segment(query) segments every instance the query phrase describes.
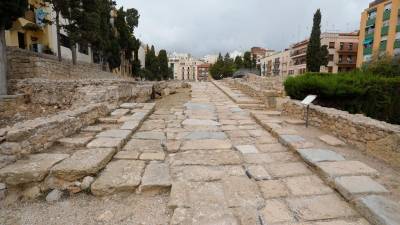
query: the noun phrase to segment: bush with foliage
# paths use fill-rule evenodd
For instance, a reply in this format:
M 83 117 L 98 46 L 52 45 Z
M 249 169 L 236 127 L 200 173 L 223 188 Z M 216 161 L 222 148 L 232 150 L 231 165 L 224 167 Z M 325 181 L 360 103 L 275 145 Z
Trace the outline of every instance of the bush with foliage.
M 382 56 L 381 57 L 375 56 L 373 60 L 370 62 L 364 65 L 363 66 L 362 70 L 365 72 L 388 77 L 400 76 L 400 57 L 396 57 Z
M 286 80 L 284 84 L 286 92 L 291 98 L 301 100 L 310 94 L 314 94 L 318 96 L 316 104 L 327 107 L 331 107 L 347 111 L 351 113 L 361 113 L 372 118 L 389 122 L 389 123 L 400 124 L 400 76 L 396 77 L 386 77 L 360 71 L 355 71 L 350 73 L 331 74 L 311 73 L 295 77 L 291 77 Z

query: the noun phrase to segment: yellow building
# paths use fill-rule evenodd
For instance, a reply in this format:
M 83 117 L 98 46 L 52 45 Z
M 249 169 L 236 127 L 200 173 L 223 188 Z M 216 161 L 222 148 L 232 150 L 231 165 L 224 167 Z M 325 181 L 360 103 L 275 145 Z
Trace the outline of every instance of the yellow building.
M 366 62 L 370 61 L 373 57 L 382 55 L 395 56 L 399 56 L 400 54 L 400 0 L 376 0 L 370 4 L 368 9 L 364 10 L 361 17 L 360 31 L 359 40 L 360 44 L 358 50 L 357 68 L 361 66 Z
M 13 24 L 12 28 L 6 31 L 6 42 L 7 46 L 13 47 L 17 47 L 37 52 L 43 52 L 48 51 L 53 48 L 51 39 L 52 37 L 52 30 L 51 26 L 43 22 L 50 17 L 51 9 L 40 0 L 29 0 L 28 2 L 29 4 L 24 16 L 17 19 Z

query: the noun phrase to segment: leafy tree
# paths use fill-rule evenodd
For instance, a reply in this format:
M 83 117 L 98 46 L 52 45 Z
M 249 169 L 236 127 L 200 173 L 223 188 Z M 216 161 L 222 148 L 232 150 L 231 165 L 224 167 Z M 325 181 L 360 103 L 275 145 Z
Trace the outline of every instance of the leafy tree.
M 307 57 L 306 62 L 307 66 L 307 70 L 311 72 L 320 72 L 320 67 L 324 65 L 327 65 L 327 60 L 329 52 L 327 50 L 326 46 L 321 48 L 321 13 L 319 8 L 314 15 L 313 21 L 313 25 L 311 34 L 307 50 Z
M 6 47 L 5 34 L 5 30 L 11 28 L 13 21 L 17 18 L 23 15 L 28 6 L 27 0 L 14 0 L 10 1 L 2 0 L 0 3 L 0 95 L 7 95 L 7 62 Z
M 145 78 L 147 80 L 161 80 L 162 78 L 160 75 L 160 69 L 158 59 L 155 53 L 155 49 L 154 46 L 151 46 L 150 50 L 147 46 L 147 50 L 145 62 L 145 71 L 146 69 Z
M 169 75 L 168 58 L 166 50 L 160 50 L 158 55 L 159 71 L 160 75 L 163 80 L 168 80 L 170 75 Z
M 243 68 L 243 64 L 244 64 L 243 60 L 241 56 L 236 56 L 234 62 L 236 69 L 238 69 Z
M 234 61 L 230 56 L 227 52 L 224 58 L 224 61 L 222 69 L 222 73 L 224 78 L 232 76 L 235 70 L 235 66 Z
M 243 62 L 243 67 L 247 69 L 251 69 L 253 67 L 253 63 L 252 59 L 251 52 L 246 52 L 244 53 Z

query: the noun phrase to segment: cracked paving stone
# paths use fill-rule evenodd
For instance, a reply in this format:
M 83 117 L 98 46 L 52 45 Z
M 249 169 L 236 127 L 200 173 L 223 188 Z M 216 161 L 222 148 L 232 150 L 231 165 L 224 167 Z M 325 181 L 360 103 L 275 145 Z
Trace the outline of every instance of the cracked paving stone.
M 232 147 L 231 141 L 227 140 L 205 139 L 203 140 L 192 140 L 184 141 L 182 144 L 181 149 L 182 151 L 193 150 L 204 150 L 223 149 L 231 149 Z
M 252 207 L 259 208 L 264 205 L 264 199 L 263 199 L 256 183 L 248 178 L 246 177 L 229 177 L 224 179 L 223 178 L 223 183 L 225 198 L 229 207 Z

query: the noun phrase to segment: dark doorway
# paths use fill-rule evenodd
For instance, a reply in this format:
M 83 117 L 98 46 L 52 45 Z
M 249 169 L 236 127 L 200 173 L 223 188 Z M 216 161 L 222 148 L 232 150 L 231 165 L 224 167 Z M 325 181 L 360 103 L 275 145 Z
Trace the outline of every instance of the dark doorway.
M 23 49 L 27 48 L 25 46 L 25 34 L 20 32 L 18 32 L 18 42 L 19 48 Z

